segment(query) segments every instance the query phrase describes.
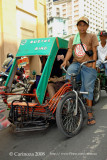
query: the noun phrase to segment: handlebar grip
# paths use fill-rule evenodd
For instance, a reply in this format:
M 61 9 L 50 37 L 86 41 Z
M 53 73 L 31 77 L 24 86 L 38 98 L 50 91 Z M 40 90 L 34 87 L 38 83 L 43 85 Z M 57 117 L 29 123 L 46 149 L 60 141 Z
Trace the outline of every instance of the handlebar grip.
M 85 64 L 92 63 L 96 61 L 94 60 L 89 60 L 91 61 L 86 61 L 82 63 L 81 62 L 81 67 Z
M 107 61 L 106 59 L 103 63 L 103 64 L 107 63 Z
M 89 60 L 91 61 L 87 61 L 87 63 L 92 63 L 96 61 L 94 60 Z

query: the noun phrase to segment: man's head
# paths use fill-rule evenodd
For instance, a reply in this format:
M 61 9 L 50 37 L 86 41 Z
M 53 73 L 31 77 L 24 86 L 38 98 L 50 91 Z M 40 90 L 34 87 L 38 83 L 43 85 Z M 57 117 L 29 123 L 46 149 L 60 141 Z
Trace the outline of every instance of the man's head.
M 107 32 L 105 30 L 101 30 L 103 31 L 100 31 L 98 35 L 100 36 L 100 40 L 103 42 L 105 42 L 107 38 Z
M 86 33 L 87 30 L 89 26 L 89 22 L 88 17 L 87 19 L 84 15 L 83 17 L 80 17 L 77 22 L 77 27 L 80 34 L 82 34 Z
M 13 54 L 12 53 L 8 53 L 7 56 L 7 58 L 12 57 L 10 58 L 14 58 Z
M 84 16 L 80 17 L 77 21 L 77 26 L 78 26 L 80 22 L 84 22 L 85 23 L 89 26 L 89 21 L 87 17 Z
M 103 30 L 99 32 L 99 36 L 107 36 L 107 32 L 104 30 Z

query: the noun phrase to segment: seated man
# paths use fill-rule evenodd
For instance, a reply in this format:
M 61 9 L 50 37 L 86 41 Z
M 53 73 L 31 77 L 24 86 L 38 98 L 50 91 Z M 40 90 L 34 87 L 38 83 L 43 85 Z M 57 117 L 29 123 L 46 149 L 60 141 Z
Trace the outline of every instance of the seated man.
M 6 71 L 4 72 L 9 73 L 10 70 L 14 60 L 14 58 L 13 54 L 9 53 L 8 52 L 6 60 L 4 61 L 2 67 L 6 69 Z
M 50 99 L 51 99 L 58 90 L 59 89 L 60 89 L 65 82 L 64 79 L 65 81 L 65 76 L 63 76 L 63 71 L 60 67 L 64 59 L 64 55 L 57 55 L 54 63 L 50 77 L 49 82 L 47 87 Z M 68 64 L 69 66 L 69 61 Z
M 41 75 L 37 75 L 36 74 L 35 72 L 36 78 L 36 80 L 34 80 L 33 84 L 32 84 L 30 89 L 29 92 L 29 93 L 33 93 L 33 90 L 36 89 L 40 79 Z M 42 55 L 39 56 L 41 63 L 41 74 L 42 74 L 44 68 L 47 58 L 47 56 L 40 56 Z
M 65 77 L 61 75 L 63 75 L 63 71 L 60 67 L 64 59 L 64 55 L 59 55 L 59 53 L 56 57 L 55 61 L 54 62 L 54 63 L 50 77 L 49 82 L 47 88 L 49 95 L 50 98 L 52 98 L 57 90 L 60 89 L 61 86 L 65 83 L 64 79 Z M 41 73 L 42 73 L 45 63 L 47 59 L 47 57 L 45 56 L 40 56 L 40 58 L 42 66 Z M 36 84 L 37 79 L 32 85 L 29 91 L 29 93 L 33 93 L 33 89 L 37 88 L 37 82 Z M 38 78 L 38 75 L 35 77 L 40 79 L 40 75 Z M 69 62 L 68 63 L 69 65 Z
M 107 32 L 103 31 L 101 31 L 99 35 L 100 37 L 100 39 L 99 46 L 97 46 L 98 58 L 97 63 L 96 61 L 96 66 L 100 69 L 105 68 L 105 74 L 107 77 L 107 63 L 104 64 L 103 62 L 106 60 L 107 60 L 107 40 L 106 42 L 107 38 Z

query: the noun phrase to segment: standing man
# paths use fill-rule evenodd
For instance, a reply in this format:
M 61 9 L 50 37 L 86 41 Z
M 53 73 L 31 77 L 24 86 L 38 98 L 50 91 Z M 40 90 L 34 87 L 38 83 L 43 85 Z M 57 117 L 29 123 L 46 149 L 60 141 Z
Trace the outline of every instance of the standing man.
M 107 63 L 104 64 L 103 62 L 106 60 L 107 60 L 107 32 L 103 30 L 103 32 L 102 30 L 99 34 L 100 38 L 99 46 L 97 48 L 98 55 L 98 59 L 96 63 L 96 66 L 100 68 L 100 69 L 105 68 L 105 76 L 107 76 Z
M 95 34 L 87 33 L 87 30 L 89 26 L 89 22 L 88 18 L 83 16 L 84 17 L 79 18 L 77 22 L 77 28 L 79 32 L 77 35 L 71 37 L 68 44 L 68 51 L 64 61 L 61 66 L 66 66 L 68 61 L 72 55 L 74 56 L 73 63 L 69 66 L 67 71 L 70 73 L 77 73 L 81 63 L 87 61 L 91 60 L 95 60 L 96 62 L 97 56 L 97 47 L 99 44 L 97 38 L 97 37 Z M 81 79 L 82 83 L 81 90 L 82 91 L 90 93 L 87 95 L 82 95 L 86 98 L 87 104 L 88 121 L 88 125 L 92 125 L 96 123 L 94 117 L 93 118 L 92 107 L 93 93 L 95 81 L 97 76 L 96 67 L 96 63 L 94 62 L 95 63 L 90 63 L 83 66 L 81 70 Z M 70 80 L 71 78 L 72 77 L 67 74 L 66 75 L 66 80 Z M 93 55 L 89 55 L 89 52 L 91 53 L 93 52 Z M 86 51 L 90 51 L 87 53 Z

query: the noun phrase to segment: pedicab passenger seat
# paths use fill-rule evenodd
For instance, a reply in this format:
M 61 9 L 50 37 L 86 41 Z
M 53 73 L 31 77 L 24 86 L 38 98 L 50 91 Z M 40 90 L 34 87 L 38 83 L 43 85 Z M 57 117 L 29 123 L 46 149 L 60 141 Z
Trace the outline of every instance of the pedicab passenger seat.
M 25 102 L 14 102 L 13 105 L 14 105 L 17 106 L 17 105 L 21 106 L 25 107 L 23 106 L 27 106 L 27 103 Z M 28 106 L 31 107 L 37 106 L 39 104 L 36 103 L 28 102 Z M 9 106 L 11 106 L 12 104 L 12 102 L 8 103 Z

